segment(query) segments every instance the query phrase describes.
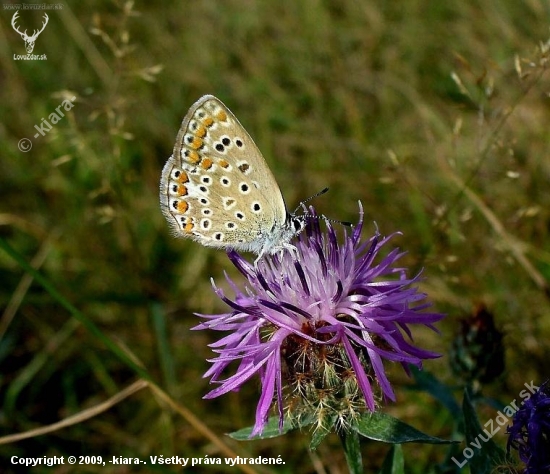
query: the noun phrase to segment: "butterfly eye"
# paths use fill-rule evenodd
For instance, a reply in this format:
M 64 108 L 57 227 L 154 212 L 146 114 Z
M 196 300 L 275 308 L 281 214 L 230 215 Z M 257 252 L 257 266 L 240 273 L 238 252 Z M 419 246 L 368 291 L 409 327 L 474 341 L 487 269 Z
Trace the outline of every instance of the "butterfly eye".
M 294 229 L 295 232 L 299 232 L 303 229 L 305 225 L 305 221 L 303 219 L 299 218 L 293 218 L 292 221 L 292 225 Z

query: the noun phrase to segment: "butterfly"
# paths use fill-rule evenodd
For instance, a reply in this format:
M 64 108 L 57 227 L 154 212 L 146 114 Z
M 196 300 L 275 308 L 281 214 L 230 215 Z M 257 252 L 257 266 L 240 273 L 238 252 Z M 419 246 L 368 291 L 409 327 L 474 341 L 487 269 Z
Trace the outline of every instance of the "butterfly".
M 192 105 L 182 122 L 172 154 L 163 168 L 160 184 L 160 199 L 162 212 L 176 236 L 190 238 L 208 247 L 249 251 L 258 254 L 257 262 L 264 254 L 273 254 L 286 249 L 294 249 L 289 241 L 305 228 L 306 216 L 289 213 L 280 189 L 264 158 L 250 136 L 231 111 L 218 99 L 211 95 L 205 95 Z

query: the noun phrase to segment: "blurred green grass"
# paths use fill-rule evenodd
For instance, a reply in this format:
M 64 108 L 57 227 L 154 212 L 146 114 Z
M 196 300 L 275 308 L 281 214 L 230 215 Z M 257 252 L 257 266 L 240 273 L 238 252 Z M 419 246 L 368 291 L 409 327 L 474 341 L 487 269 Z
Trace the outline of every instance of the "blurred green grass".
M 175 401 L 188 409 L 238 454 L 282 456 L 288 472 L 319 472 L 317 462 L 333 473 L 345 466 L 336 438 L 329 438 L 314 455 L 304 456 L 308 435 L 296 434 L 273 440 L 237 445 L 222 434 L 252 424 L 259 389 L 252 381 L 243 392 L 203 402 L 210 334 L 188 331 L 198 320 L 192 313 L 223 311 L 209 284 L 211 275 L 222 285 L 224 270 L 235 276 L 224 253 L 172 238 L 159 209 L 158 184 L 161 168 L 171 151 L 180 122 L 191 103 L 210 92 L 224 101 L 248 130 L 272 167 L 290 208 L 327 185 L 331 191 L 313 202 L 318 211 L 336 219 L 357 221 L 358 199 L 365 205 L 367 223 L 375 221 L 382 233 L 403 232 L 393 243 L 408 251 L 405 261 L 413 272 L 423 269 L 422 287 L 448 317 L 440 326 L 442 338 L 421 330 L 415 333 L 422 346 L 446 353 L 459 319 L 482 300 L 493 310 L 498 326 L 505 331 L 508 370 L 503 379 L 484 389 L 506 401 L 515 398 L 524 382 L 548 378 L 549 304 L 546 283 L 550 273 L 550 194 L 549 81 L 538 45 L 549 37 L 550 7 L 546 1 L 460 2 L 333 2 L 320 0 L 268 2 L 202 0 L 164 3 L 82 2 L 47 11 L 51 21 L 36 42 L 34 54 L 47 54 L 47 61 L 14 61 L 13 54 L 24 54 L 23 40 L 10 28 L 12 10 L 0 11 L 0 110 L 0 236 L 37 267 L 62 296 L 131 354 Z M 5 253 L 0 251 L 0 302 L 5 309 L 0 325 L 0 429 L 3 436 L 50 424 L 99 404 L 131 384 L 137 377 L 102 342 L 73 321 L 66 310 Z M 219 448 L 146 388 L 94 417 L 55 432 L 0 446 L 2 469 L 10 455 L 94 455 L 220 457 Z M 399 401 L 387 410 L 432 435 L 444 435 L 449 423 L 440 407 L 426 397 L 397 389 Z M 444 457 L 439 447 L 404 447 L 408 472 L 426 473 Z M 75 107 L 44 137 L 34 138 L 35 127 L 63 101 L 76 95 Z M 377 472 L 387 449 L 367 444 L 366 472 Z M 439 377 L 454 384 L 445 358 L 425 365 Z M 41 25 L 41 12 L 24 11 L 19 21 L 30 29 Z M 16 147 L 22 137 L 32 138 L 32 150 L 24 154 Z M 397 385 L 411 383 L 397 369 L 391 372 Z M 86 472 L 123 472 L 114 468 L 89 468 Z

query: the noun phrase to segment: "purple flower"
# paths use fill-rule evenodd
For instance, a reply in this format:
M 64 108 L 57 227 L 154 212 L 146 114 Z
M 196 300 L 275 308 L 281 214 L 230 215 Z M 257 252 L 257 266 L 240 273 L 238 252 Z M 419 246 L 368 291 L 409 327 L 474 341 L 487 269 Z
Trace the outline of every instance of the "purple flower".
M 508 454 L 511 448 L 518 450 L 520 459 L 526 464 L 525 474 L 540 474 L 550 472 L 550 388 L 547 381 L 528 399 L 524 403 L 514 415 L 512 426 L 506 430 L 509 435 L 507 450 Z
M 231 312 L 212 315 L 198 315 L 206 320 L 193 329 L 212 329 L 229 333 L 211 346 L 218 355 L 204 376 L 221 385 L 204 396 L 213 398 L 237 389 L 256 374 L 261 380 L 261 395 L 256 411 L 256 419 L 252 435 L 260 434 L 267 421 L 271 405 L 276 402 L 281 429 L 285 414 L 293 420 L 313 415 L 318 428 L 329 430 L 335 425 L 343 429 L 365 409 L 375 412 L 380 396 L 395 401 L 395 396 L 384 369 L 383 359 L 400 363 L 408 374 L 408 363 L 421 368 L 423 359 L 438 358 L 439 354 L 413 346 L 409 324 L 421 324 L 431 328 L 444 315 L 422 311 L 431 305 L 425 302 L 426 295 L 411 286 L 419 277 L 408 278 L 405 269 L 394 264 L 404 254 L 395 248 L 382 258 L 378 253 L 391 237 L 383 238 L 377 233 L 367 241 L 360 240 L 363 223 L 363 210 L 360 205 L 360 220 L 349 236 L 346 231 L 343 243 L 339 243 L 334 229 L 326 222 L 327 231 L 321 232 L 319 219 L 312 207 L 306 218 L 306 228 L 295 243 L 296 250 L 262 258 L 255 267 L 235 252 L 229 252 L 229 258 L 248 281 L 246 291 L 242 291 L 228 278 L 235 295 L 233 300 L 229 299 L 220 288 L 214 287 L 215 293 L 231 307 Z M 239 363 L 234 375 L 223 378 L 225 370 L 234 362 Z

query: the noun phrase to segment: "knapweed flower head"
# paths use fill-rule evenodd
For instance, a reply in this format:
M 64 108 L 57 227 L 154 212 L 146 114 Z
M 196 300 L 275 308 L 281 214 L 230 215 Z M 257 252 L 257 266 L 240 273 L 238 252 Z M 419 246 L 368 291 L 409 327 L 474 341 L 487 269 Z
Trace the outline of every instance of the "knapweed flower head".
M 507 450 L 509 453 L 511 448 L 518 450 L 520 459 L 526 464 L 525 474 L 541 474 L 550 472 L 550 388 L 547 381 L 528 399 L 524 403 L 514 415 L 512 426 L 507 428 L 508 437 Z
M 503 335 L 496 327 L 493 315 L 483 304 L 479 304 L 471 316 L 460 321 L 462 330 L 453 339 L 449 360 L 453 373 L 466 382 L 474 382 L 489 383 L 498 377 L 503 373 L 505 366 Z
M 409 324 L 419 324 L 431 327 L 444 315 L 424 311 L 429 305 L 425 295 L 412 286 L 419 277 L 407 278 L 406 270 L 394 264 L 404 254 L 395 248 L 381 258 L 380 252 L 390 239 L 381 237 L 378 232 L 368 240 L 362 241 L 363 211 L 360 206 L 360 219 L 349 235 L 345 230 L 343 242 L 339 243 L 336 233 L 327 221 L 324 233 L 313 208 L 309 211 L 305 231 L 294 241 L 295 251 L 287 251 L 263 258 L 254 266 L 234 251 L 228 257 L 248 281 L 246 291 L 241 291 L 232 281 L 228 281 L 235 293 L 234 299 L 227 298 L 220 288 L 214 286 L 215 292 L 232 309 L 228 313 L 200 316 L 206 320 L 194 329 L 212 329 L 229 333 L 211 346 L 218 355 L 205 375 L 220 385 L 204 397 L 213 398 L 237 389 L 254 376 L 260 376 L 261 394 L 256 410 L 256 419 L 252 435 L 261 434 L 273 402 L 278 410 L 280 429 L 285 415 L 291 420 L 312 419 L 318 428 L 328 431 L 334 427 L 344 429 L 360 414 L 366 410 L 375 411 L 381 398 L 395 400 L 395 394 L 385 373 L 383 359 L 400 363 L 407 372 L 409 363 L 421 368 L 423 359 L 437 358 L 439 354 L 413 346 Z M 238 365 L 233 375 L 223 378 L 227 367 L 235 361 Z

